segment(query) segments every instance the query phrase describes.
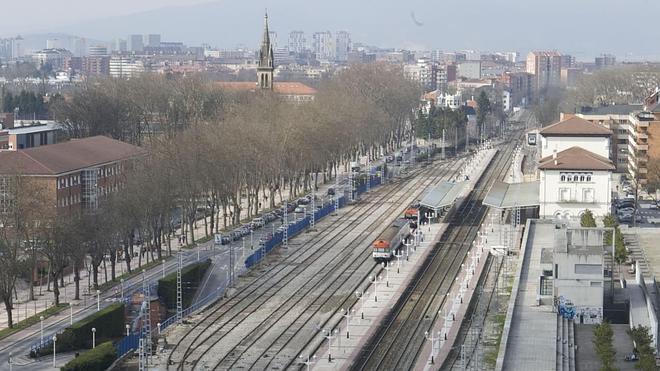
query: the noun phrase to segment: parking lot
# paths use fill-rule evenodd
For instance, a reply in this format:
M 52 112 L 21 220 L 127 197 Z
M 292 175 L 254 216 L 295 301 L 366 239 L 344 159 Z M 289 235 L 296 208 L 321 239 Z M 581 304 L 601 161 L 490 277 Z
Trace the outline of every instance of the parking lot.
M 615 186 L 612 213 L 617 216 L 619 223 L 631 226 L 633 225 L 633 214 L 635 221 L 635 225 L 642 227 L 655 227 L 660 226 L 660 209 L 657 202 L 652 200 L 639 200 L 635 203 L 634 189 L 630 182 L 618 177 L 614 179 Z

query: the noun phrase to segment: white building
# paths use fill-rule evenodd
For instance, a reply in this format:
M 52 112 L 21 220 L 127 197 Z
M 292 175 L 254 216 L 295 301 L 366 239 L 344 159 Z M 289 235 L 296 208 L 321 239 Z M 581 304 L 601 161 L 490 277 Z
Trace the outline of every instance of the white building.
M 580 147 L 595 154 L 609 159 L 611 155 L 611 150 L 610 139 L 613 133 L 608 129 L 592 122 L 576 117 L 572 117 L 546 127 L 539 131 L 541 145 L 540 156 L 542 158 L 550 156 L 557 152 L 561 152 L 572 147 Z
M 316 55 L 317 60 L 326 60 L 328 61 L 335 60 L 336 54 L 336 47 L 335 42 L 330 31 L 326 31 L 324 32 L 317 32 L 313 34 L 313 50 Z
M 346 62 L 348 58 L 348 54 L 351 49 L 351 41 L 350 34 L 346 31 L 338 31 L 336 36 L 336 40 L 335 44 L 336 48 L 335 59 L 340 62 Z
M 511 101 L 511 93 L 507 90 L 503 90 L 502 93 L 502 105 L 503 109 L 505 112 L 509 112 L 512 108 Z
M 437 65 L 433 62 L 427 59 L 419 59 L 416 64 L 404 65 L 404 74 L 407 78 L 417 82 L 427 91 L 437 90 Z
M 143 61 L 130 58 L 122 56 L 114 56 L 110 58 L 109 65 L 109 72 L 110 76 L 115 77 L 129 78 L 140 74 L 145 71 L 145 66 Z
M 563 219 L 578 218 L 587 209 L 591 210 L 595 216 L 602 217 L 610 213 L 611 205 L 611 174 L 615 168 L 613 163 L 607 158 L 576 146 L 557 152 L 541 159 L 538 167 L 540 172 L 539 199 L 540 208 L 539 212 L 540 218 L 548 218 Z
M 288 47 L 290 52 L 297 53 L 302 53 L 307 49 L 307 45 L 305 35 L 303 31 L 293 31 L 289 33 L 289 38 Z
M 555 244 L 553 254 L 553 296 L 559 299 L 559 312 L 572 317 L 575 323 L 588 324 L 597 324 L 602 322 L 603 316 L 604 284 L 604 251 L 609 249 L 603 245 L 604 230 L 592 228 L 578 229 L 560 229 L 555 232 Z

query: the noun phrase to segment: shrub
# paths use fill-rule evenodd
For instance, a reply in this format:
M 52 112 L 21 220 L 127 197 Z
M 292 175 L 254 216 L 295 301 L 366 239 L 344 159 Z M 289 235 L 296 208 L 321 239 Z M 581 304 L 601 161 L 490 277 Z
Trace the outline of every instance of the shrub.
M 85 352 L 70 361 L 61 368 L 61 371 L 103 371 L 109 368 L 117 358 L 116 349 L 110 340 L 99 345 L 95 348 Z
M 57 335 L 57 340 L 56 344 L 58 352 L 63 352 L 81 349 L 88 349 L 92 348 L 92 328 L 96 328 L 96 344 L 109 340 L 114 340 L 122 337 L 124 333 L 125 323 L 124 304 L 120 303 L 114 303 L 109 306 L 75 323 L 71 326 L 66 328 L 63 333 Z M 40 350 L 38 355 L 41 356 L 48 354 L 52 354 L 52 346 L 46 346 Z M 31 356 L 37 356 L 35 353 Z
M 210 260 L 190 265 L 182 269 L 182 291 L 183 308 L 189 307 L 192 301 L 194 295 L 200 283 L 211 264 Z M 168 309 L 176 309 L 176 304 L 177 282 L 176 272 L 174 272 L 161 279 L 158 282 L 158 295 L 163 301 Z

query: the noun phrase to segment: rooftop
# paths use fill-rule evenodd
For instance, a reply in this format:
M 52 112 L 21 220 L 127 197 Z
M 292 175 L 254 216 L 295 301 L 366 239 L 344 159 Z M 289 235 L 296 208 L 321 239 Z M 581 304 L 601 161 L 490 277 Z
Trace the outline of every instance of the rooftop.
M 548 156 L 540 160 L 538 168 L 541 170 L 598 170 L 611 171 L 615 169 L 614 164 L 609 159 L 595 154 L 580 147 L 572 147 L 556 154 L 556 158 L 552 156 Z
M 60 130 L 62 127 L 60 123 L 54 122 L 48 122 L 43 124 L 38 124 L 27 126 L 20 126 L 12 128 L 7 128 L 0 131 L 0 133 L 4 133 L 12 135 L 24 134 L 35 133 L 46 131 Z
M 545 127 L 538 132 L 543 136 L 611 136 L 612 132 L 608 129 L 584 119 L 577 117 L 572 117 Z
M 539 187 L 540 185 L 538 181 L 533 182 L 515 183 L 508 183 L 496 181 L 493 185 L 484 199 L 483 204 L 488 206 L 505 209 L 508 208 L 539 206 Z
M 103 136 L 95 136 L 82 139 L 76 139 L 66 142 L 15 151 L 0 152 L 0 174 L 13 174 L 18 173 L 26 175 L 56 175 L 137 157 L 144 155 L 146 151 L 139 147 Z
M 643 109 L 641 104 L 636 105 L 634 104 L 620 104 L 618 105 L 612 105 L 592 107 L 587 106 L 580 108 L 579 114 L 584 115 L 629 115 L 630 113 Z
M 317 90 L 302 83 L 296 82 L 273 82 L 273 91 L 278 94 L 287 95 L 316 95 Z M 241 91 L 248 91 L 255 92 L 259 90 L 256 82 L 215 82 L 216 86 L 230 90 Z

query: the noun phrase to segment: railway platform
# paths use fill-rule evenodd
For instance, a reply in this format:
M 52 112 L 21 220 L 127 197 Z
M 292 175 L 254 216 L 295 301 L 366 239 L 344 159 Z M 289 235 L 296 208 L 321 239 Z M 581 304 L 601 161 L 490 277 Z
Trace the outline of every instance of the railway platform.
M 412 246 L 405 246 L 401 251 L 401 258 L 391 260 L 388 268 L 382 270 L 378 277 L 372 277 L 365 291 L 356 293 L 360 300 L 351 308 L 344 309 L 344 315 L 337 316 L 335 328 L 320 329 L 325 339 L 315 353 L 300 357 L 300 365 L 305 365 L 318 370 L 333 370 L 348 369 L 352 362 L 375 331 L 380 321 L 389 311 L 406 288 L 420 264 L 437 243 L 449 225 L 445 223 L 433 223 L 420 226 L 422 236 L 416 249 Z M 479 179 L 479 175 L 483 173 L 496 154 L 496 149 L 487 149 L 476 155 L 473 165 L 459 175 L 459 180 L 466 179 L 466 184 L 456 198 L 455 207 L 460 207 Z

